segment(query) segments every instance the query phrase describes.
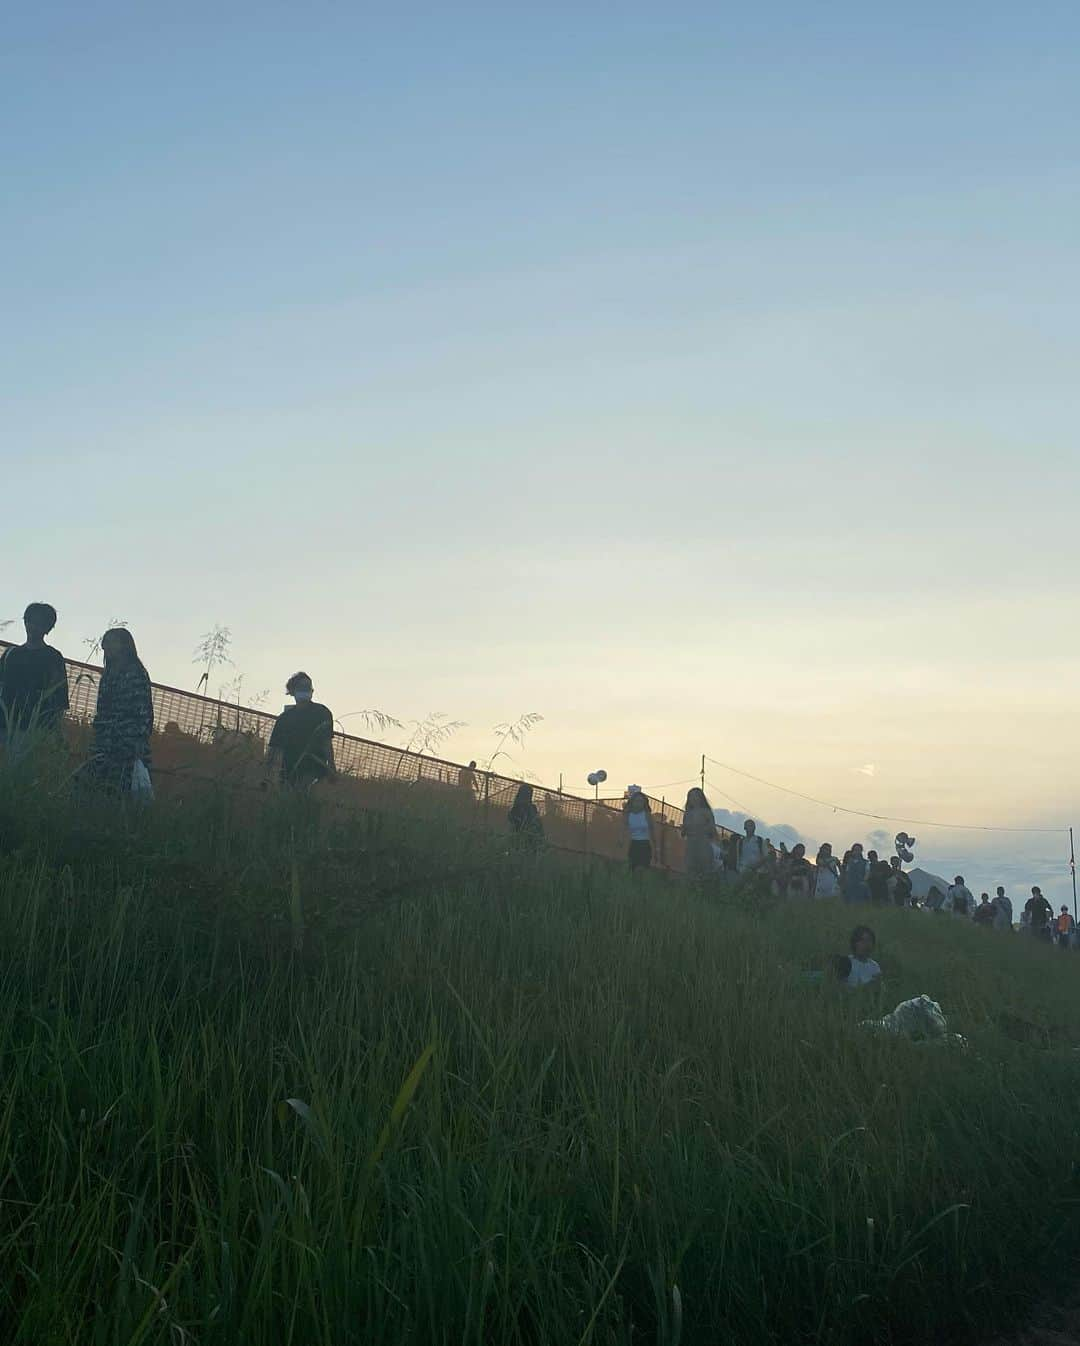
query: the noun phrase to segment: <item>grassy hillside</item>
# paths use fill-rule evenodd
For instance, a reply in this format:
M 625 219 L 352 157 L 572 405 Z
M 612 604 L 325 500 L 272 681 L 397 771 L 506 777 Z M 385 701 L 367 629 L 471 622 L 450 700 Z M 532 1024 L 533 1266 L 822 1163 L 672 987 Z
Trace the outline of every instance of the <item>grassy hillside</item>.
M 404 790 L 380 814 L 312 816 L 281 801 L 214 796 L 128 814 L 24 771 L 0 773 L 0 1047 L 0 1339 L 18 1343 L 324 1345 L 349 1343 L 914 1342 L 973 1340 L 1014 1317 L 1080 1254 L 1078 958 L 918 912 L 873 912 L 888 983 L 882 1008 L 924 991 L 941 1001 L 967 1051 L 882 1039 L 856 1027 L 876 1002 L 799 976 L 843 946 L 853 915 L 839 906 L 749 908 L 659 878 L 633 885 L 621 872 L 508 853 L 505 842 L 413 813 Z

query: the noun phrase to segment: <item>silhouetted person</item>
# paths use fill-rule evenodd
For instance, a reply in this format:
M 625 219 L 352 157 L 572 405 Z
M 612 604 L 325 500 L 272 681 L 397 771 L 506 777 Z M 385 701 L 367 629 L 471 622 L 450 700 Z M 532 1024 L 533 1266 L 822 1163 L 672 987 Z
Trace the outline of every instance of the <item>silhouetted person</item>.
M 797 843 L 781 865 L 779 877 L 781 895 L 791 898 L 808 898 L 811 893 L 811 888 L 814 875 L 814 868 L 806 857 L 806 846 L 802 843 Z
M 1053 915 L 1051 906 L 1041 893 L 1041 889 L 1037 886 L 1033 886 L 1031 897 L 1025 905 L 1025 911 L 1029 917 L 1029 930 L 1031 934 L 1042 937 L 1048 928 L 1048 924 Z
M 511 828 L 518 840 L 525 845 L 537 846 L 544 840 L 543 825 L 533 797 L 532 785 L 522 784 L 518 789 L 513 803 L 507 815 Z
M 476 795 L 476 761 L 472 759 L 467 766 L 459 769 L 458 776 L 458 787 L 468 796 L 470 800 L 475 801 Z
M 687 875 L 701 879 L 714 875 L 716 863 L 713 845 L 717 836 L 717 831 L 714 812 L 703 790 L 697 787 L 688 792 L 685 802 L 681 832 L 686 842 L 685 853 L 685 864 Z
M 947 896 L 948 908 L 954 916 L 970 917 L 974 914 L 976 902 L 962 875 L 957 875 L 948 890 Z
M 327 707 L 313 700 L 313 684 L 309 674 L 301 671 L 291 676 L 286 684 L 286 692 L 294 698 L 295 705 L 284 710 L 276 719 L 267 748 L 267 765 L 270 772 L 278 765 L 282 783 L 299 788 L 305 788 L 321 780 L 334 781 L 337 776 L 333 752 L 333 716 Z
M 1007 897 L 1005 887 L 998 886 L 992 904 L 995 910 L 995 916 L 994 929 L 1011 932 L 1013 923 L 1013 910 L 1011 900 Z
M 877 905 L 887 905 L 889 898 L 889 881 L 892 874 L 892 869 L 888 861 L 880 859 L 877 852 L 871 851 L 868 855 L 868 869 L 867 880 L 871 902 Z
M 972 916 L 973 922 L 986 928 L 990 928 L 993 924 L 996 916 L 996 911 L 990 900 L 988 893 L 984 892 L 981 896 L 980 902 Z
M 49 603 L 31 603 L 24 612 L 25 643 L 6 650 L 0 661 L 0 742 L 19 733 L 35 729 L 54 730 L 69 706 L 67 673 L 63 657 L 58 650 L 47 644 L 45 638 L 56 626 L 57 612 Z
M 151 763 L 150 737 L 153 726 L 153 708 L 149 676 L 139 657 L 133 637 L 126 628 L 116 628 L 106 632 L 101 641 L 104 669 L 99 686 L 89 767 L 90 774 L 111 789 L 123 794 L 132 793 L 133 771 L 140 762 L 149 774 Z
M 863 856 L 861 843 L 855 843 L 845 857 L 842 868 L 841 885 L 844 903 L 853 904 L 867 901 L 869 893 L 867 881 L 867 859 Z
M 887 881 L 888 891 L 895 906 L 906 907 L 910 905 L 912 900 L 912 883 L 910 877 L 902 870 L 902 862 L 899 856 L 893 856 L 890 861 L 890 871 Z
M 737 866 L 739 873 L 747 873 L 760 867 L 766 862 L 768 855 L 767 843 L 756 833 L 756 823 L 749 819 L 744 822 L 744 835 L 738 839 Z
M 833 854 L 831 843 L 823 843 L 820 847 L 816 858 L 814 894 L 817 898 L 830 898 L 836 896 L 839 890 L 840 876 L 840 864 Z

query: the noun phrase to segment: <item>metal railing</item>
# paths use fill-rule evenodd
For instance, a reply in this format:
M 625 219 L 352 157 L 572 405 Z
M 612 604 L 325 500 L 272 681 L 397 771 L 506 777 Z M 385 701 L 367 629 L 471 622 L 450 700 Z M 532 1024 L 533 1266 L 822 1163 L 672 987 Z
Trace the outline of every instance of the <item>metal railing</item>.
M 259 785 L 265 778 L 267 745 L 276 717 L 270 713 L 160 684 L 152 684 L 154 727 L 152 746 L 155 786 L 160 794 L 183 797 L 184 792 L 212 782 L 238 788 Z M 342 794 L 362 806 L 376 806 L 406 785 L 416 800 L 427 798 L 433 806 L 459 809 L 464 820 L 506 830 L 508 811 L 522 782 L 516 779 L 340 732 L 332 738 Z M 548 842 L 564 850 L 613 860 L 625 858 L 628 840 L 620 801 L 595 800 L 534 784 L 533 795 Z M 68 736 L 74 754 L 88 751 L 102 668 L 66 659 L 69 689 Z M 683 871 L 682 809 L 661 800 L 649 799 L 655 825 L 655 864 L 668 870 Z M 722 840 L 731 835 L 718 827 Z M 0 641 L 0 651 L 10 643 Z

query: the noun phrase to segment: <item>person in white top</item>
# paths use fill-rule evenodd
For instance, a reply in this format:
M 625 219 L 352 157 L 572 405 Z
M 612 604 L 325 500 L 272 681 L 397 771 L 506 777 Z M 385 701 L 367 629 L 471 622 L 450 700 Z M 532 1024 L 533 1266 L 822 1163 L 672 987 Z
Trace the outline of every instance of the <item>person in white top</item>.
M 852 933 L 849 942 L 851 957 L 840 960 L 840 971 L 846 970 L 847 975 L 840 978 L 849 987 L 859 987 L 878 984 L 881 977 L 881 968 L 872 956 L 876 946 L 876 937 L 874 932 L 869 926 L 857 926 Z
M 653 823 L 649 801 L 639 786 L 630 786 L 624 811 L 629 837 L 628 859 L 631 872 L 651 867 L 653 854 Z
M 948 890 L 946 904 L 947 909 L 953 914 L 967 918 L 973 915 L 977 905 L 974 896 L 966 886 L 963 876 L 957 875 Z
M 748 818 L 744 825 L 744 836 L 739 839 L 738 847 L 737 868 L 739 873 L 745 873 L 753 870 L 762 865 L 766 858 L 767 854 L 765 842 L 756 833 L 756 823 Z
M 814 895 L 818 898 L 835 897 L 839 890 L 839 863 L 833 854 L 831 844 L 826 842 L 820 847 L 816 860 L 816 873 Z

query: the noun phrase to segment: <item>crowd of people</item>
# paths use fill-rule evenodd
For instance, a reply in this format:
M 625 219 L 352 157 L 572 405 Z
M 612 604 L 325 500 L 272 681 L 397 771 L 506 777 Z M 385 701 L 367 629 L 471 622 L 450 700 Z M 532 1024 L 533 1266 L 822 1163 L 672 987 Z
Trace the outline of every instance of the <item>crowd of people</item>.
M 918 907 L 948 913 L 1003 932 L 1014 930 L 1013 906 L 1002 885 L 992 899 L 985 892 L 978 903 L 960 874 L 944 891 L 933 885 L 920 904 L 899 854 L 886 858 L 856 842 L 838 860 L 829 842 L 822 845 L 811 863 L 804 844 L 775 848 L 748 819 L 742 834 L 721 832 L 704 789 L 696 787 L 687 793 L 681 826 L 687 872 L 693 879 L 726 881 L 754 875 L 777 896 L 798 899 L 840 898 L 846 903 Z M 99 684 L 90 751 L 80 775 L 118 794 L 151 794 L 151 739 L 154 720 L 150 678 L 127 627 L 106 630 L 100 642 L 104 665 Z M 15 757 L 32 735 L 55 733 L 70 705 L 65 658 L 47 641 L 58 621 L 54 606 L 36 601 L 25 608 L 25 642 L 7 649 L 0 661 L 0 740 Z M 267 747 L 267 771 L 287 785 L 303 788 L 336 780 L 332 711 L 314 699 L 314 682 L 305 671 L 290 676 L 285 689 L 294 701 L 275 721 Z M 623 806 L 630 871 L 637 873 L 652 867 L 656 845 L 655 826 L 649 798 L 638 785 L 630 785 Z M 1036 886 L 1021 915 L 1020 929 L 1065 949 L 1078 945 L 1078 934 L 1072 915 L 1064 904 L 1057 915 Z M 525 846 L 543 843 L 543 823 L 529 784 L 521 784 L 507 816 L 511 832 Z M 473 794 L 476 762 L 459 772 L 459 782 Z
M 967 919 L 980 926 L 1006 932 L 1014 931 L 1014 911 L 1004 886 L 998 886 L 993 899 L 985 892 L 977 903 L 962 874 L 943 890 L 932 884 L 922 902 L 915 894 L 901 854 L 884 857 L 856 842 L 838 860 L 830 843 L 821 844 L 813 863 L 809 860 L 804 843 L 776 848 L 759 834 L 754 820 L 746 820 L 743 832 L 724 835 L 715 820 L 715 813 L 702 788 L 694 787 L 687 794 L 683 817 L 687 872 L 697 880 L 728 881 L 752 874 L 776 896 L 794 899 L 841 898 L 845 903 L 925 909 Z M 1021 914 L 1020 929 L 1065 949 L 1080 947 L 1076 923 L 1066 904 L 1056 914 L 1036 885 Z M 629 862 L 632 870 L 651 864 L 651 829 L 643 820 L 649 818 L 649 802 L 637 786 L 630 786 L 624 808 L 629 836 Z

